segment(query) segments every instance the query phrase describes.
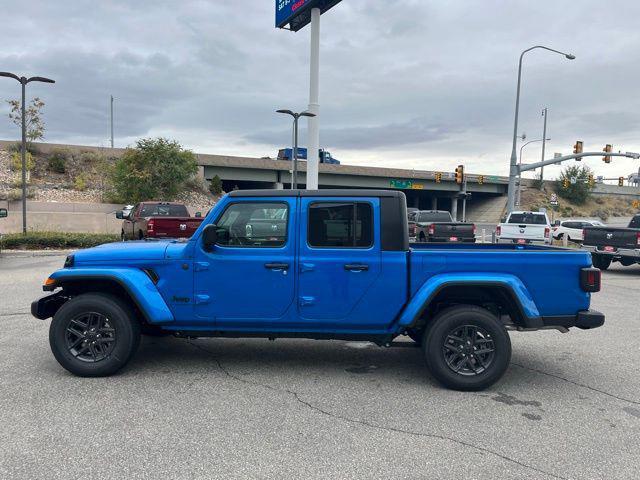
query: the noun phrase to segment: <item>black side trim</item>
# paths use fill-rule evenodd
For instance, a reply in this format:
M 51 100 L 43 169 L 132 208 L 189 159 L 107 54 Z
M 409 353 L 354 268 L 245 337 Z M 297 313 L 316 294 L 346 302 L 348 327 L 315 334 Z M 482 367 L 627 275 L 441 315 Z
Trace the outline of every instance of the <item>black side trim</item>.
M 481 282 L 477 283 L 463 282 L 448 282 L 439 286 L 427 299 L 424 303 L 421 309 L 408 327 L 413 326 L 420 318 L 424 311 L 443 289 L 453 286 L 486 287 L 496 287 L 500 289 L 516 307 L 519 318 L 525 328 L 541 328 L 544 324 L 541 317 L 528 317 L 525 312 L 517 296 L 513 291 L 511 287 L 499 282 Z
M 606 317 L 600 312 L 593 310 L 585 310 L 579 312 L 575 315 L 551 316 L 546 316 L 542 319 L 545 326 L 557 326 L 567 328 L 576 327 L 582 329 L 590 329 L 599 327 L 603 325 Z
M 391 197 L 380 197 L 381 234 L 381 245 L 383 251 L 409 251 L 409 238 L 407 224 L 407 211 L 405 194 L 401 192 L 397 192 L 399 195 Z

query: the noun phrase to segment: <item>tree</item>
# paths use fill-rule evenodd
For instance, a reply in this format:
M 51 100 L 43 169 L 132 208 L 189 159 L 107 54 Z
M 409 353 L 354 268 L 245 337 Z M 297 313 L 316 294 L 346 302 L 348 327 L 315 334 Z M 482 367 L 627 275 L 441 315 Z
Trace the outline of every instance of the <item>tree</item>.
M 120 159 L 118 159 L 110 175 L 110 179 L 117 197 L 123 202 L 136 202 L 148 200 L 165 200 L 174 198 L 188 179 L 197 173 L 197 166 L 196 157 L 191 151 L 183 149 L 177 141 L 161 138 L 154 139 L 146 138 L 138 141 L 135 148 L 128 148 Z
M 45 104 L 39 97 L 34 97 L 26 107 L 25 113 L 26 135 L 27 141 L 30 143 L 44 138 L 45 126 L 42 116 L 42 110 Z M 21 129 L 22 125 L 21 100 L 6 100 L 10 107 L 10 111 L 8 115 L 11 121 Z
M 559 180 L 558 194 L 562 197 L 578 205 L 584 204 L 589 197 L 593 188 L 589 181 L 589 176 L 593 173 L 588 166 L 576 166 L 565 167 L 558 180 Z
M 210 192 L 214 195 L 221 195 L 223 192 L 223 186 L 222 181 L 218 175 L 215 175 L 211 180 L 211 182 L 209 188 Z

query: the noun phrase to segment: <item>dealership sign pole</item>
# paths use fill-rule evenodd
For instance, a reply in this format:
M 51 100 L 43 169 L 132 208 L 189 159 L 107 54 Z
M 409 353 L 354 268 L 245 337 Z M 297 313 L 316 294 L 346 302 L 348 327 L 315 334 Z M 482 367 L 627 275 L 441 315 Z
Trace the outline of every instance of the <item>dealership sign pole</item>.
M 275 4 L 276 12 L 276 28 L 285 28 L 296 32 L 311 22 L 310 63 L 310 79 L 308 112 L 315 115 L 308 118 L 308 146 L 306 184 L 306 189 L 318 189 L 319 152 L 320 148 L 319 135 L 319 86 L 320 16 L 342 0 L 276 0 Z

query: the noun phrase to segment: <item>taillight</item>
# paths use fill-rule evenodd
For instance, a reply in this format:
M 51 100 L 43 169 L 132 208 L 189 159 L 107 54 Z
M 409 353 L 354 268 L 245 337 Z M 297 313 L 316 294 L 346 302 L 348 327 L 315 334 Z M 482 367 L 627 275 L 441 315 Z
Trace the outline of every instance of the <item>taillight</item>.
M 580 274 L 580 285 L 582 289 L 586 292 L 596 292 L 600 291 L 601 285 L 601 272 L 599 269 L 592 267 L 588 268 L 582 268 Z
M 472 232 L 475 237 L 477 227 L 476 226 L 474 223 L 472 226 Z
M 434 235 L 435 233 L 435 226 L 432 224 L 428 226 L 428 234 L 430 235 Z
M 547 238 L 549 238 L 550 234 L 550 229 L 549 227 L 545 227 L 544 233 L 544 237 Z
M 640 232 L 637 232 L 636 235 L 636 244 L 639 245 L 640 245 Z
M 154 221 L 155 220 L 151 219 L 147 222 L 147 231 L 149 232 L 153 232 L 154 230 Z
M 496 228 L 496 235 L 499 236 L 501 235 L 501 226 L 498 225 Z

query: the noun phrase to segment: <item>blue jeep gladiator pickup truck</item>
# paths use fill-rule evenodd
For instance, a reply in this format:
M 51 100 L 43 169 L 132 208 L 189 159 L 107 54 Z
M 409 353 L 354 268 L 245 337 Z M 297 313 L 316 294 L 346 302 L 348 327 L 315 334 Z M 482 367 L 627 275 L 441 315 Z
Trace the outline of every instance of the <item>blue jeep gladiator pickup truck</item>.
M 370 190 L 260 190 L 232 192 L 221 199 L 188 241 L 146 241 L 107 244 L 68 255 L 64 267 L 45 280 L 43 289 L 54 293 L 32 303 L 32 314 L 39 319 L 53 318 L 50 328 L 50 345 L 56 359 L 66 369 L 79 376 L 103 376 L 115 373 L 128 362 L 137 348 L 141 334 L 172 334 L 179 337 L 291 337 L 362 340 L 388 347 L 397 336 L 407 335 L 420 344 L 430 373 L 446 387 L 462 390 L 480 390 L 496 382 L 507 369 L 512 351 L 508 330 L 591 328 L 602 326 L 605 316 L 589 309 L 590 294 L 600 289 L 600 271 L 592 267 L 589 252 L 534 246 L 479 244 L 409 244 L 405 196 L 401 192 Z

